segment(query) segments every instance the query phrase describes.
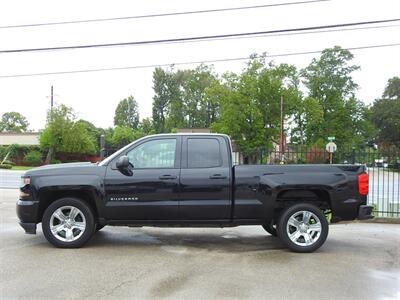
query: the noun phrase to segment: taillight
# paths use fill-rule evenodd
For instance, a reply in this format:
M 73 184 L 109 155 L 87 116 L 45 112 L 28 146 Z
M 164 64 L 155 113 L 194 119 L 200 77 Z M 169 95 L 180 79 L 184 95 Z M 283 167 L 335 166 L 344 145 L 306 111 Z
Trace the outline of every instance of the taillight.
M 367 173 L 363 173 L 358 176 L 358 190 L 360 195 L 368 195 L 369 187 L 369 177 Z

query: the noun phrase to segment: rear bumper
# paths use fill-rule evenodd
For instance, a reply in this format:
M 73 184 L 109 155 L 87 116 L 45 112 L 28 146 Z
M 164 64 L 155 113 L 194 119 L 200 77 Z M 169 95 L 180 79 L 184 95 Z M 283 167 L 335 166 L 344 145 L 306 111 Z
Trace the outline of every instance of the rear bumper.
M 358 215 L 357 219 L 362 220 L 371 219 L 373 218 L 372 213 L 373 206 L 367 205 L 361 205 L 359 208 Z

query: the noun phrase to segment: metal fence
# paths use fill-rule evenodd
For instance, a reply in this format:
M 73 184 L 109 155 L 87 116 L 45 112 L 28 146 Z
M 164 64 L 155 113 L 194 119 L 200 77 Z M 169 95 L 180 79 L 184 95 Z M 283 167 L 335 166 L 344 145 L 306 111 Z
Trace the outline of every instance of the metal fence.
M 400 217 L 400 151 L 393 149 L 378 150 L 374 148 L 367 147 L 358 149 L 354 148 L 345 150 L 339 150 L 330 157 L 330 153 L 323 149 L 315 148 L 309 148 L 290 145 L 283 153 L 276 149 L 271 150 L 261 147 L 259 152 L 254 159 L 257 163 L 266 164 L 312 164 L 331 163 L 345 164 L 349 163 L 354 164 L 364 164 L 368 166 L 369 180 L 369 188 L 368 203 L 374 206 L 374 215 L 382 217 Z

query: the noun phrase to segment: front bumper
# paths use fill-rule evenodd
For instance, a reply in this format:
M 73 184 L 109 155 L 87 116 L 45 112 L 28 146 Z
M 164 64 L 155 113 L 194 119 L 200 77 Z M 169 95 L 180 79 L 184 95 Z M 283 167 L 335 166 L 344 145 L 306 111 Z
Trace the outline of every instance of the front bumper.
M 26 233 L 31 234 L 35 234 L 36 232 L 36 225 L 38 222 L 37 218 L 38 218 L 39 205 L 39 201 L 27 200 L 18 200 L 16 204 L 16 209 L 17 215 L 20 220 L 19 224 L 23 227 Z
M 37 224 L 35 223 L 29 223 L 19 222 L 20 226 L 24 229 L 26 234 L 36 234 L 36 230 Z
M 358 215 L 357 219 L 362 220 L 371 219 L 375 217 L 372 215 L 373 206 L 367 205 L 361 205 L 359 208 Z

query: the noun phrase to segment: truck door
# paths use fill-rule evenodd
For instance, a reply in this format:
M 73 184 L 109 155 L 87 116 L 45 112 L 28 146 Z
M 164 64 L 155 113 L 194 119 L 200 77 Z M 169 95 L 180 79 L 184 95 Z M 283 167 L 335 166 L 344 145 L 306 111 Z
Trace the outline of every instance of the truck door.
M 138 144 L 134 145 L 121 155 L 127 155 L 131 164 L 133 165 L 131 174 L 124 174 L 116 168 L 115 163 L 116 158 L 108 167 L 105 179 L 106 203 L 105 215 L 107 219 L 118 220 L 178 220 L 179 185 L 181 137 L 154 137 L 156 138 L 147 139 Z
M 180 185 L 181 192 L 179 206 L 180 220 L 225 220 L 230 218 L 231 204 L 230 194 L 231 188 L 231 162 L 230 158 L 231 154 L 226 140 L 220 136 L 194 136 L 183 137 Z

